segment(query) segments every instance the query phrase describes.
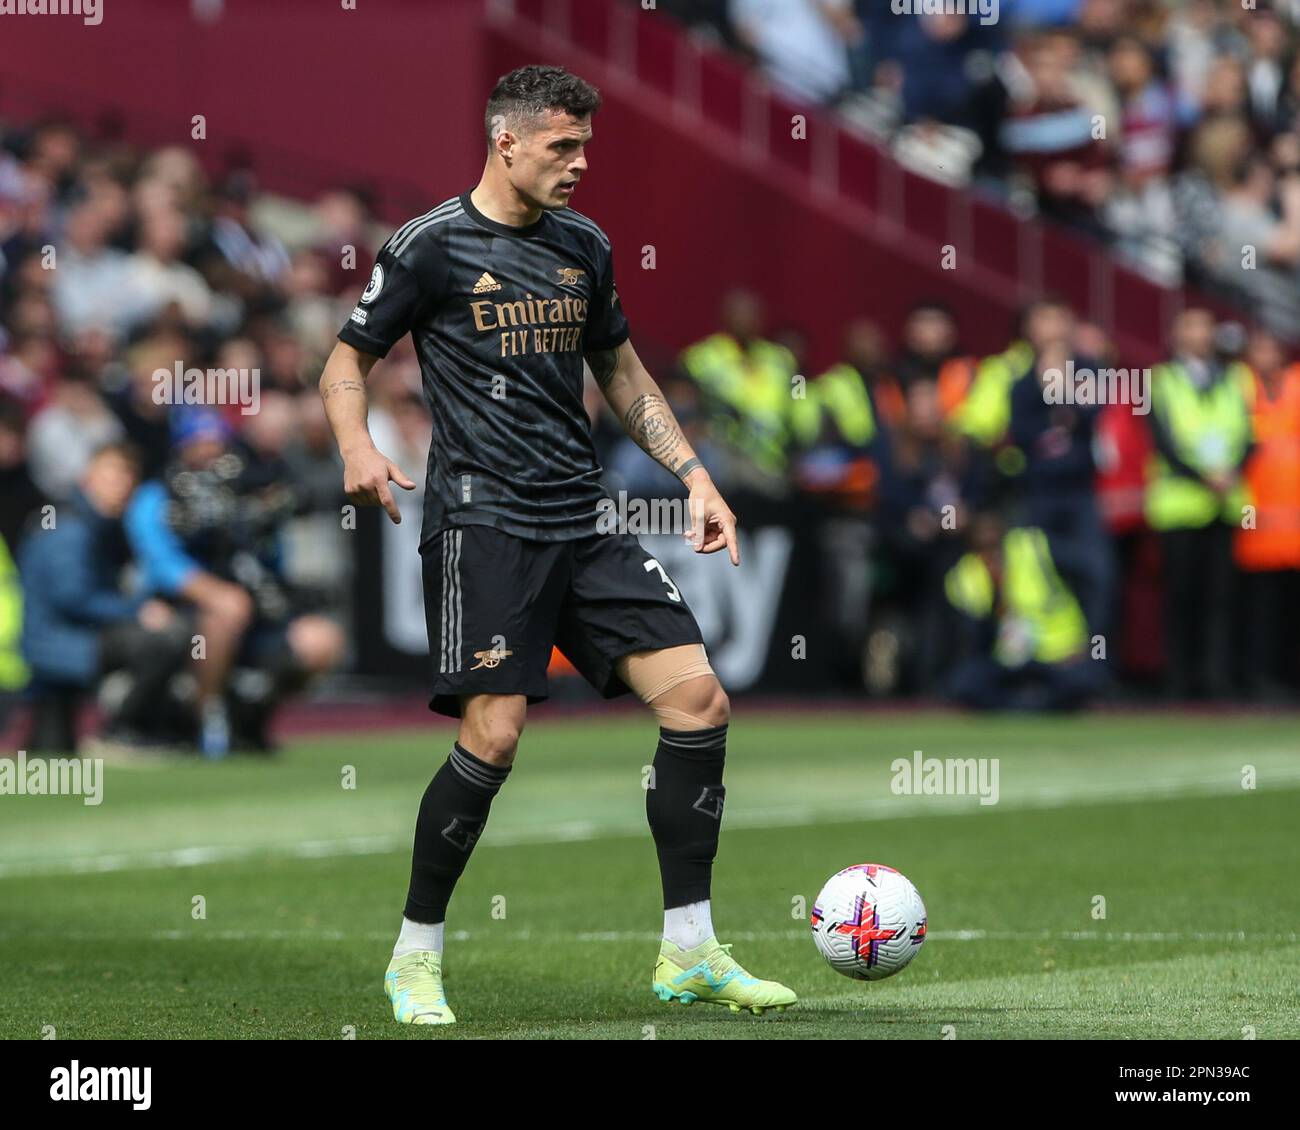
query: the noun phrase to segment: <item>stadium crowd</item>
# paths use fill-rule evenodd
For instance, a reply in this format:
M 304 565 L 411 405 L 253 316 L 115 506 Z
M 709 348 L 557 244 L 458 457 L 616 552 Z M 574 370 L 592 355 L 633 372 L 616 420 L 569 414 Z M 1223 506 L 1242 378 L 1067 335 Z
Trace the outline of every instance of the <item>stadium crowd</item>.
M 314 678 L 348 664 L 352 557 L 343 526 L 340 467 L 315 383 L 383 237 L 362 190 L 335 189 L 304 205 L 263 194 L 242 170 L 212 182 L 184 148 L 137 153 L 53 122 L 0 127 L 0 697 L 32 704 L 26 749 L 71 749 L 78 704 L 97 696 L 109 736 L 131 743 L 186 741 L 214 758 L 234 747 L 267 747 L 271 713 Z M 865 319 L 846 328 L 840 364 L 807 375 L 800 334 L 768 327 L 759 299 L 740 290 L 726 296 L 717 333 L 687 348 L 661 376 L 682 422 L 724 490 L 798 501 L 817 516 L 827 576 L 821 589 L 850 661 L 841 689 L 948 697 L 977 706 L 1071 707 L 1105 692 L 1117 667 L 1124 687 L 1162 674 L 1170 696 L 1295 695 L 1294 625 L 1300 558 L 1300 372 L 1266 330 L 1244 339 L 1195 310 L 1172 327 L 1170 363 L 1155 371 L 1152 412 L 1047 403 L 1041 382 L 1054 366 L 1112 360 L 1105 333 L 1049 298 L 1027 308 L 1004 353 L 981 359 L 962 349 L 959 319 L 939 302 L 915 306 L 893 351 L 884 329 Z M 422 475 L 430 430 L 409 338 L 370 376 L 371 428 L 378 446 L 412 474 Z M 603 415 L 591 384 L 595 438 L 611 489 L 660 498 L 680 489 Z M 178 368 L 258 376 L 216 398 L 155 376 Z
M 268 744 L 267 722 L 279 702 L 345 658 L 349 561 L 340 530 L 341 479 L 315 381 L 337 331 L 377 243 L 362 196 L 348 191 L 329 192 L 296 218 L 304 237 L 291 249 L 254 213 L 257 196 L 249 176 L 238 171 L 214 186 L 182 148 L 140 155 L 110 144 L 92 148 L 68 125 L 54 121 L 0 131 L 0 589 L 0 689 L 32 701 L 31 750 L 71 749 L 78 701 L 96 691 L 115 740 L 192 742 L 211 756 Z M 373 426 L 396 451 L 411 434 L 409 406 L 419 387 L 411 364 L 398 363 L 375 381 Z M 358 275 L 340 258 L 344 247 L 356 249 Z M 214 386 L 206 376 L 217 371 L 235 376 Z
M 820 514 L 828 622 L 840 625 L 844 653 L 863 657 L 862 680 L 877 694 L 942 692 L 973 706 L 1011 708 L 1064 707 L 1140 687 L 1176 699 L 1295 699 L 1300 652 L 1293 644 L 1300 606 L 1300 368 L 1271 330 L 1217 322 L 1205 309 L 1189 308 L 1170 327 L 1168 360 L 1150 370 L 1120 370 L 1107 334 L 1049 295 L 1026 307 L 1004 352 L 982 358 L 962 349 L 959 320 L 942 302 L 919 302 L 904 322 L 899 350 L 889 351 L 882 328 L 865 319 L 847 327 L 840 362 L 804 383 L 797 335 L 767 334 L 760 302 L 754 295 L 735 291 L 725 300 L 719 332 L 685 350 L 669 392 L 728 485 L 790 497 Z M 617 478 L 623 441 L 614 437 L 606 467 Z M 669 489 L 666 483 L 633 483 L 643 493 Z
M 1300 2 L 1287 0 L 1023 0 L 924 6 L 948 9 L 930 14 L 903 0 L 715 0 L 701 4 L 668 2 L 660 5 L 751 58 L 779 91 L 800 102 L 835 103 L 847 118 L 888 143 L 899 160 L 917 173 L 989 190 L 1025 213 L 1036 212 L 1102 239 L 1131 265 L 1162 282 L 1192 282 L 1208 292 L 1248 300 L 1273 330 L 1292 339 L 1300 316 Z

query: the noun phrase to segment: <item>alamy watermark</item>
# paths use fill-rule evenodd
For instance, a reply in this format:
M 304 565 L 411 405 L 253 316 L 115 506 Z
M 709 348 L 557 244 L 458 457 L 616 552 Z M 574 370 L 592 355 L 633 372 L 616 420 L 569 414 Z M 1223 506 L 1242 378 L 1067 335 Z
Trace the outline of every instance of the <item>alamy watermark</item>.
M 15 758 L 0 758 L 0 795 L 27 796 L 63 795 L 82 796 L 85 806 L 98 806 L 103 800 L 103 760 L 98 758 L 28 758 L 25 750 L 19 750 Z
M 998 22 L 1000 10 L 999 0 L 891 0 L 890 7 L 892 13 L 896 15 L 946 15 L 977 16 L 981 24 L 987 26 Z
M 158 368 L 152 375 L 154 383 L 153 400 L 156 404 L 177 405 L 238 406 L 242 415 L 256 414 L 260 406 L 260 369 L 208 369 L 186 368 L 179 359 L 172 369 Z
M 1151 406 L 1151 369 L 1110 368 L 1096 369 L 1077 367 L 1071 359 L 1063 369 L 1053 367 L 1043 370 L 1043 393 L 1045 402 L 1050 405 L 1104 406 L 1109 405 L 1129 405 L 1134 415 L 1147 415 Z
M 151 1106 L 151 1067 L 95 1067 L 73 1059 L 68 1066 L 59 1066 L 51 1070 L 49 1096 L 52 1101 L 81 1101 L 130 1103 L 134 1110 L 149 1110 Z
M 609 497 L 598 502 L 597 534 L 611 533 L 639 535 L 682 534 L 697 528 L 697 523 L 692 522 L 692 511 L 701 524 L 704 518 L 702 503 L 684 497 L 644 499 L 639 497 L 629 498 L 627 491 L 619 491 L 617 502 Z
M 890 788 L 894 795 L 978 796 L 980 805 L 995 805 L 999 798 L 1000 762 L 998 758 L 950 758 L 924 757 L 922 751 L 916 750 L 911 759 L 897 758 L 890 765 L 892 774 Z
M 81 16 L 86 26 L 98 26 L 103 20 L 102 0 L 0 0 L 0 15 L 59 16 Z

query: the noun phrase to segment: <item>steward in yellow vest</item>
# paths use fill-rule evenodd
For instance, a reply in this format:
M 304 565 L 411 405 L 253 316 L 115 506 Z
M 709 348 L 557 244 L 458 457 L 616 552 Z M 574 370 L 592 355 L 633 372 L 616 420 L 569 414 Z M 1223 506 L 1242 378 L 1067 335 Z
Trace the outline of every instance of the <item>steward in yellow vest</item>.
M 867 382 L 859 370 L 849 362 L 843 361 L 833 366 L 810 383 L 803 398 L 794 398 L 790 423 L 795 439 L 801 447 L 811 447 L 823 439 L 827 430 L 831 431 L 831 439 L 853 449 L 865 449 L 876 436 L 877 425 Z
M 682 371 L 698 386 L 705 415 L 716 439 L 745 454 L 765 472 L 783 474 L 787 464 L 787 448 L 790 438 L 793 379 L 797 371 L 794 355 L 783 346 L 760 338 L 739 339 L 723 331 L 684 349 L 680 359 Z
M 1010 423 L 1010 392 L 1013 385 L 1031 369 L 1035 353 L 1027 341 L 1015 341 L 1006 351 L 986 358 L 979 363 L 963 398 L 952 409 L 951 421 L 959 432 L 986 448 L 994 447 L 1004 438 Z
M 1091 658 L 1089 621 L 1079 596 L 1063 576 L 1046 532 L 1036 527 L 1015 527 L 1002 534 L 1000 519 L 988 514 L 976 516 L 972 523 L 972 549 L 949 570 L 944 579 L 945 596 L 967 625 L 967 657 L 953 672 L 952 695 L 969 706 L 991 709 L 1051 709 L 1078 706 L 1097 692 L 1104 681 L 1104 664 Z
M 1253 377 L 1248 367 L 1238 361 L 1222 366 L 1212 361 L 1174 360 L 1153 369 L 1151 422 L 1156 449 L 1148 466 L 1145 512 L 1148 523 L 1154 530 L 1200 529 L 1218 520 L 1239 527 L 1248 497 L 1241 470 L 1252 445 L 1251 406 Z
M 1232 556 L 1233 534 L 1242 528 L 1249 496 L 1242 470 L 1254 442 L 1251 416 L 1252 376 L 1248 366 L 1224 356 L 1216 346 L 1216 322 L 1210 311 L 1192 308 L 1181 312 L 1172 330 L 1176 359 L 1153 370 L 1149 421 L 1155 450 L 1147 465 L 1146 522 L 1160 534 L 1164 592 L 1165 691 L 1168 698 L 1179 702 L 1193 695 L 1218 699 L 1232 696 L 1238 665 L 1233 660 L 1237 571 Z
M 0 694 L 21 690 L 27 684 L 29 672 L 21 651 L 22 607 L 22 592 L 19 574 L 13 558 L 4 539 L 0 536 Z
M 1033 526 L 1008 530 L 1002 541 L 1000 560 L 992 570 L 984 555 L 967 552 L 945 576 L 945 591 L 951 606 L 977 620 L 996 618 L 998 630 L 992 653 L 1001 665 L 1014 668 L 1030 661 L 1051 664 L 1079 657 L 1088 647 L 1087 622 L 1078 600 L 1056 569 L 1045 532 Z
M 874 449 L 880 430 L 866 378 L 850 361 L 839 362 L 807 385 L 804 396 L 793 399 L 790 422 L 793 439 L 800 453 L 795 468 L 795 479 L 803 491 L 820 495 L 845 508 L 858 511 L 869 510 L 880 477 Z
M 1019 317 L 1015 341 L 1005 352 L 985 359 L 980 365 L 952 419 L 953 425 L 963 434 L 985 448 L 996 449 L 995 463 L 1004 475 L 1012 477 L 1024 472 L 1025 454 L 1010 442 L 1008 435 L 1011 419 L 1011 390 L 1019 380 L 1034 369 L 1037 358 L 1048 351 L 1073 355 L 1075 348 L 1075 316 L 1068 303 L 1058 297 L 1046 296 L 1029 303 Z

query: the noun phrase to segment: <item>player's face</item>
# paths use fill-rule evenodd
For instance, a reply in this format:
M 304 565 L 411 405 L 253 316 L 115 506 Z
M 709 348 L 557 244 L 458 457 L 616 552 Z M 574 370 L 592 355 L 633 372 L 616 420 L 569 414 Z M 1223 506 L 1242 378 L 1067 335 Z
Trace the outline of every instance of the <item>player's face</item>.
M 579 118 L 557 111 L 551 111 L 548 118 L 542 119 L 538 127 L 523 139 L 511 170 L 511 179 L 517 192 L 545 211 L 566 208 L 579 180 L 586 172 L 585 146 L 591 141 L 592 133 L 589 115 Z

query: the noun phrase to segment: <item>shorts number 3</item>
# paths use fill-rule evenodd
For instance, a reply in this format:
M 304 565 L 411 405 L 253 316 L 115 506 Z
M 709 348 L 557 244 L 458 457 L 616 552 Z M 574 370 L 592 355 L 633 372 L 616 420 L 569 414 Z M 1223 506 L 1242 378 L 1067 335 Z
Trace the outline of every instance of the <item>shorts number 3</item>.
M 643 565 L 646 572 L 656 571 L 667 587 L 668 591 L 667 595 L 670 600 L 676 602 L 681 602 L 681 594 L 674 582 L 670 579 L 661 565 L 657 560 L 652 558 L 647 560 Z

